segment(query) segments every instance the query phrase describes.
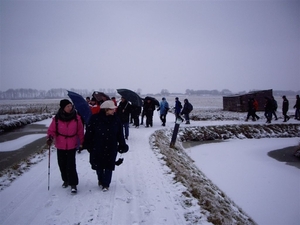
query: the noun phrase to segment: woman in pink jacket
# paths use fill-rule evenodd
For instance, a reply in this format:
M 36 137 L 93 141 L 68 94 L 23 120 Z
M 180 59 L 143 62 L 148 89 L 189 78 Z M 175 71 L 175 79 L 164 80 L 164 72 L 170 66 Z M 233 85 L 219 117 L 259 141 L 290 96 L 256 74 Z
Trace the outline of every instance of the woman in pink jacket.
M 78 139 L 80 142 L 81 149 L 84 137 L 84 128 L 82 123 L 81 118 L 77 113 L 72 104 L 68 99 L 64 99 L 60 101 L 60 108 L 55 116 L 52 120 L 47 132 L 47 143 L 50 147 L 54 138 L 55 142 L 55 146 L 57 149 L 57 157 L 63 183 L 62 187 L 67 188 L 70 184 L 72 193 L 77 193 L 78 175 L 76 169 L 76 149 L 78 146 Z

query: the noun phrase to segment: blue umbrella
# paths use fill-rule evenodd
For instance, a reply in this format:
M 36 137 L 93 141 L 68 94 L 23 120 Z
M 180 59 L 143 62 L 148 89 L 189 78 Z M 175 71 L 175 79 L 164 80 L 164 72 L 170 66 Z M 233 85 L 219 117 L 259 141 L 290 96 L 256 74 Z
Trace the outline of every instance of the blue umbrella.
M 70 91 L 68 91 L 68 95 L 72 101 L 78 113 L 82 118 L 85 124 L 88 124 L 90 118 L 92 114 L 88 104 L 84 98 L 80 95 L 77 93 Z

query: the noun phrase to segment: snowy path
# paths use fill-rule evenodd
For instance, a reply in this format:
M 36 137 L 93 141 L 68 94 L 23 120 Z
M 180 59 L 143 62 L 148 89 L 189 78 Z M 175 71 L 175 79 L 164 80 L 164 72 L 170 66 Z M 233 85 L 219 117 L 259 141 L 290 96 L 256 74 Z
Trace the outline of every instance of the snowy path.
M 124 163 L 115 169 L 109 192 L 102 192 L 98 186 L 96 173 L 90 168 L 88 151 L 77 154 L 77 168 L 80 182 L 77 195 L 71 195 L 69 188 L 65 189 L 61 187 L 62 182 L 57 164 L 55 150 L 51 152 L 51 176 L 50 191 L 47 190 L 48 182 L 48 156 L 37 164 L 31 166 L 29 171 L 24 173 L 0 192 L 0 225 L 22 225 L 26 224 L 35 225 L 90 225 L 94 224 L 109 225 L 158 225 L 162 224 L 169 225 L 185 225 L 194 224 L 209 225 L 207 215 L 199 206 L 196 201 L 191 201 L 182 193 L 186 191 L 184 186 L 173 181 L 173 176 L 168 167 L 164 166 L 165 161 L 160 160 L 161 155 L 150 148 L 149 137 L 154 131 L 162 128 L 157 114 L 154 114 L 154 128 L 146 128 L 142 126 L 138 129 L 131 128 L 128 143 L 130 147 L 130 151 L 123 155 Z M 255 205 L 265 205 L 268 212 L 262 215 L 263 219 L 268 219 L 271 212 L 277 212 L 276 204 L 272 204 L 263 197 L 259 196 L 258 203 L 249 206 L 260 208 Z M 192 126 L 202 126 L 228 124 L 240 124 L 244 121 L 193 121 Z M 230 163 L 230 169 L 238 171 L 242 174 L 247 173 L 249 176 L 249 170 L 244 172 L 245 164 L 235 163 Z M 298 192 L 297 182 L 294 177 L 292 182 L 286 181 L 286 184 L 291 184 L 295 191 L 288 191 L 292 195 Z M 248 200 L 250 195 L 235 201 L 242 207 L 251 212 L 243 201 Z M 173 117 L 170 113 L 167 119 L 167 129 L 174 127 Z M 231 190 L 236 190 L 236 179 L 227 178 L 233 182 L 226 182 Z M 233 158 L 238 162 L 243 162 L 240 152 L 236 152 Z M 253 192 L 253 188 L 247 189 L 249 185 L 241 188 L 238 194 L 248 191 Z M 262 170 L 253 163 L 249 163 L 257 168 L 251 169 L 255 177 L 258 173 L 257 169 Z M 286 195 L 279 195 L 278 201 L 287 201 Z M 272 185 L 277 190 L 285 185 Z M 253 220 L 259 219 L 260 215 L 253 214 Z M 49 120 L 38 122 L 44 124 L 51 123 Z M 276 149 L 279 145 L 272 140 L 275 146 L 271 149 Z M 219 154 L 212 156 L 214 159 L 221 158 Z M 285 209 L 291 214 L 290 205 Z M 243 149 L 241 140 L 241 147 L 235 147 L 236 150 Z M 274 178 L 282 179 L 276 173 Z M 264 124 L 264 121 L 259 121 L 258 124 Z M 189 126 L 182 123 L 181 127 Z M 270 143 L 270 138 L 264 140 Z M 260 161 L 264 158 L 258 155 Z M 270 161 L 279 164 L 274 159 Z M 199 168 L 205 163 L 201 162 Z M 229 145 L 228 150 L 233 149 Z M 270 151 L 266 147 L 264 151 Z M 210 164 L 211 160 L 205 160 Z M 266 187 L 271 188 L 267 185 L 261 184 Z M 203 151 L 198 152 L 205 155 Z M 209 145 L 204 145 L 206 149 Z M 223 153 L 228 157 L 228 153 Z M 212 148 L 217 147 L 213 144 Z M 285 189 L 282 193 L 286 193 Z
M 47 190 L 48 182 L 48 158 L 30 168 L 30 172 L 25 173 L 12 183 L 10 187 L 3 190 L 0 194 L 1 199 L 0 214 L 0 224 L 36 224 L 57 225 L 72 224 L 168 224 L 186 224 L 184 217 L 184 210 L 180 203 L 176 201 L 178 193 L 177 187 L 171 183 L 171 178 L 166 178 L 163 167 L 151 149 L 149 143 L 149 137 L 160 125 L 158 118 L 154 116 L 155 119 L 154 128 L 148 128 L 140 127 L 139 129 L 131 128 L 128 143 L 130 147 L 130 151 L 123 155 L 124 159 L 124 163 L 117 167 L 113 175 L 111 186 L 108 192 L 103 192 L 97 185 L 97 177 L 95 171 L 91 170 L 88 160 L 89 156 L 87 150 L 77 155 L 77 166 L 80 182 L 77 195 L 71 195 L 69 188 L 65 189 L 61 187 L 62 182 L 56 160 L 56 151 L 51 151 L 51 176 L 50 191 Z

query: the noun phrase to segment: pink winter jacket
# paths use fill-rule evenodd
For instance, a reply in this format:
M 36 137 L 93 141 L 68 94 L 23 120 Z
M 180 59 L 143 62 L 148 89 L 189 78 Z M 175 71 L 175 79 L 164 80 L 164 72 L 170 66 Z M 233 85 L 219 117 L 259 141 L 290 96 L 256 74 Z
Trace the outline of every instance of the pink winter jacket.
M 79 144 L 82 145 L 84 138 L 84 128 L 79 115 L 77 115 L 77 120 L 73 119 L 73 120 L 67 122 L 65 121 L 57 120 L 58 124 L 56 126 L 56 121 L 54 116 L 48 129 L 47 134 L 48 139 L 51 135 L 55 140 L 55 147 L 58 149 L 64 150 L 68 150 L 75 149 Z

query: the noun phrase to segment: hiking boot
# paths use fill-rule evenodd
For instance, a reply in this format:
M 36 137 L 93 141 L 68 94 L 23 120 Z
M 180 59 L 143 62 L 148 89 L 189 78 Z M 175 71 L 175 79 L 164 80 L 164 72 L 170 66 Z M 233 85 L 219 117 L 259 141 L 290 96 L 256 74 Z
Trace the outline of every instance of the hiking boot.
M 103 187 L 102 190 L 104 192 L 108 191 L 109 187 Z
M 67 188 L 68 186 L 68 182 L 64 182 L 62 185 L 63 188 Z
M 77 193 L 77 189 L 76 185 L 72 185 L 71 188 L 71 193 L 73 193 L 73 194 Z

